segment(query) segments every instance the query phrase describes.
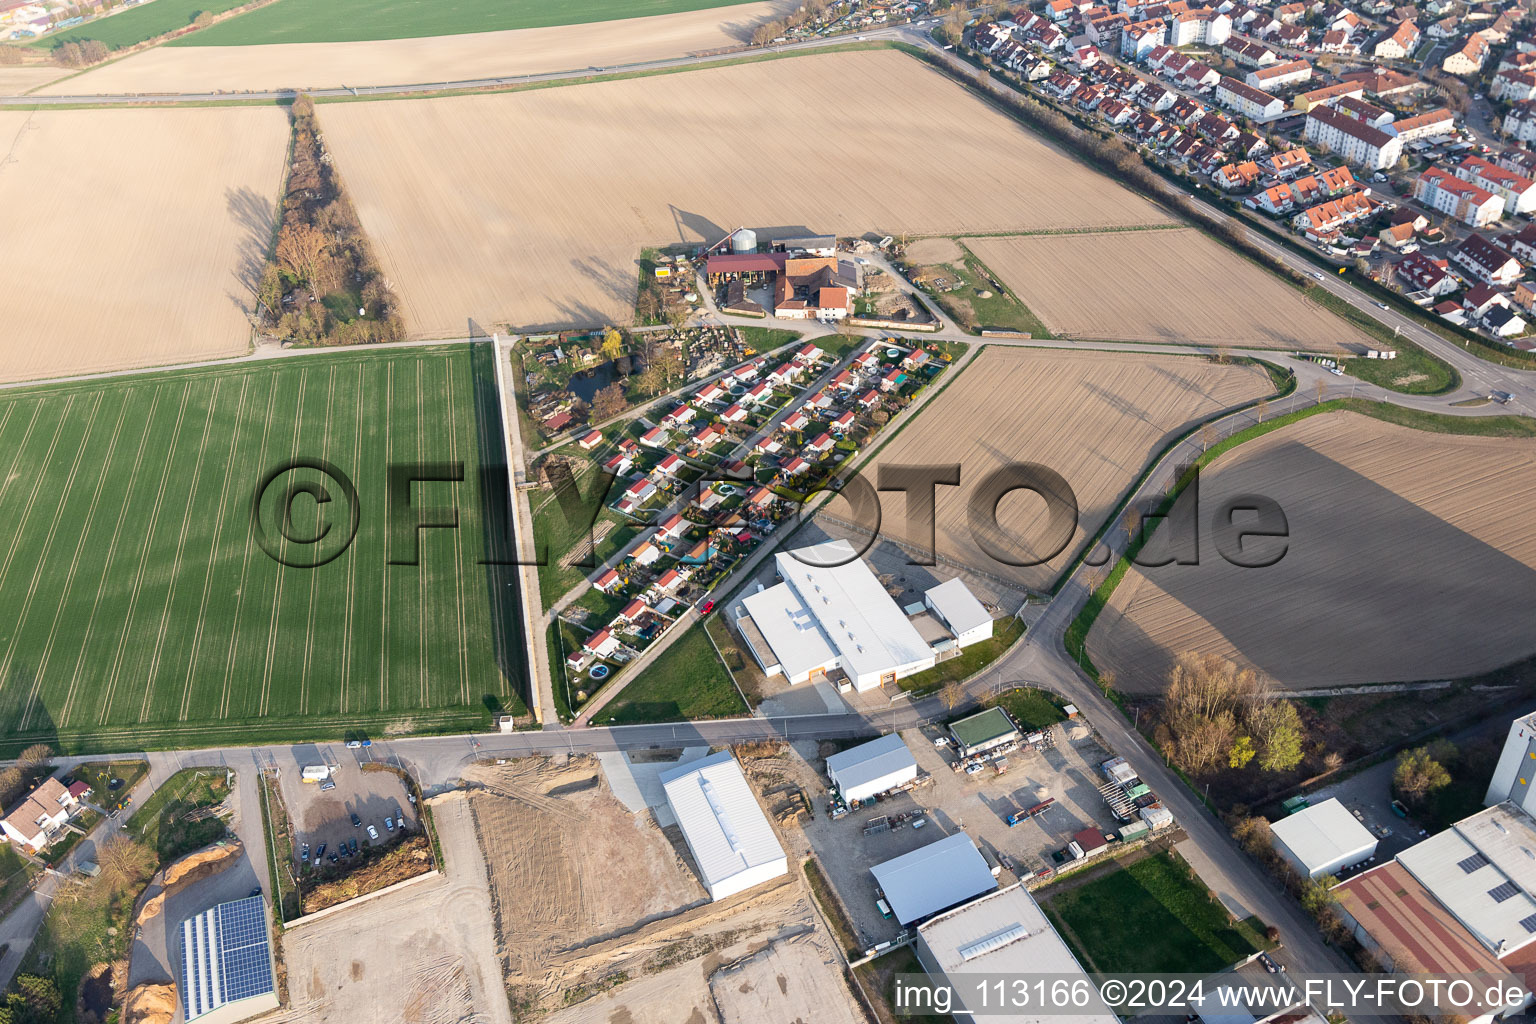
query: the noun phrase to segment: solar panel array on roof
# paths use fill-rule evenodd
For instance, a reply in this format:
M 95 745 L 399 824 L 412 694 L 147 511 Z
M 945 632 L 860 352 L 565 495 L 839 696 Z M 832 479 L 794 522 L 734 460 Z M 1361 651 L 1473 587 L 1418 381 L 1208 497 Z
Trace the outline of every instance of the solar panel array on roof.
M 229 1004 L 266 995 L 275 1002 L 275 982 L 266 909 L 263 898 L 258 895 L 218 905 L 186 920 L 182 923 L 181 976 L 180 990 L 184 1019 L 192 1021 Z
M 1480 852 L 1478 852 L 1462 860 L 1458 864 L 1462 871 L 1466 873 L 1470 873 L 1482 867 L 1487 866 L 1490 862 L 1486 856 Z
M 1497 903 L 1501 903 L 1520 894 L 1520 889 L 1515 883 L 1507 881 L 1488 891 L 1488 895 Z

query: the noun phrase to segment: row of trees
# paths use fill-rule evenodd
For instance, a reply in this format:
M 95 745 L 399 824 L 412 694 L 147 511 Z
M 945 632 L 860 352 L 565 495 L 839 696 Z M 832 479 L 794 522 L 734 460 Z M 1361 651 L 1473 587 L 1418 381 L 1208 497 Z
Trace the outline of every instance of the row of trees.
M 293 139 L 287 189 L 282 201 L 281 220 L 272 259 L 264 269 L 258 288 L 259 317 L 268 333 L 281 340 L 312 344 L 360 344 L 402 340 L 406 332 L 397 302 L 371 252 L 354 209 L 335 174 L 320 139 L 311 99 L 302 95 L 292 105 Z
M 65 67 L 76 68 L 89 66 L 105 60 L 111 53 L 106 44 L 98 40 L 85 39 L 80 41 L 69 40 L 59 44 L 52 52 L 52 58 L 55 63 Z
M 1186 772 L 1199 775 L 1222 767 L 1242 769 L 1255 762 L 1261 770 L 1276 772 L 1294 769 L 1304 758 L 1305 729 L 1293 702 L 1281 698 L 1260 675 L 1216 655 L 1186 653 L 1170 671 L 1157 738 L 1171 760 Z

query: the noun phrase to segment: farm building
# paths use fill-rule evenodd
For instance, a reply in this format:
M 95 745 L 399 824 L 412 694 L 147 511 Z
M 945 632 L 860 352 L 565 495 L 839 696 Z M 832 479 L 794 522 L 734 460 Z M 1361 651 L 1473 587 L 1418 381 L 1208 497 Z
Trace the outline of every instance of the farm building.
M 962 756 L 970 756 L 988 751 L 1019 740 L 1022 732 L 1003 708 L 995 707 L 968 716 L 949 724 L 950 732 Z
M 830 756 L 826 760 L 828 776 L 846 802 L 862 801 L 910 782 L 916 778 L 917 766 L 913 755 L 899 734 L 894 733 Z
M 1356 819 L 1338 799 L 1334 798 L 1298 811 L 1274 823 L 1271 827 L 1276 850 L 1308 878 L 1318 878 L 1364 862 L 1376 854 L 1377 838 Z
M 701 874 L 701 880 L 712 899 L 718 900 L 787 873 L 787 858 L 731 751 L 726 750 L 673 768 L 659 775 L 670 806 Z
M 872 867 L 871 872 L 897 920 L 906 926 L 967 902 L 978 896 L 996 890 L 997 883 L 979 849 L 966 833 L 957 832 L 936 842 Z
M 839 670 L 860 693 L 935 665 L 934 652 L 846 540 L 836 540 L 806 548 L 774 554 L 780 583 L 743 598 L 737 623 L 765 674 L 783 673 L 792 684 L 823 678 Z
M 261 895 L 218 905 L 182 922 L 180 933 L 180 993 L 184 1021 L 230 1024 L 279 1008 L 267 910 Z
M 1087 976 L 1084 970 L 1026 889 L 1019 884 L 988 894 L 932 918 L 918 927 L 914 948 L 928 974 L 938 980 L 956 974 L 1007 977 L 1048 974 L 1054 977 Z M 1116 1024 L 1117 1019 L 1108 1008 L 1090 1009 L 1075 1010 L 1070 1019 L 1078 1024 Z M 990 1011 L 976 1018 L 999 1024 L 1034 1024 L 1042 1019 L 1039 1013 L 999 1013 Z M 968 987 L 956 980 L 951 987 L 957 996 Z M 962 999 L 956 1019 L 964 1015 Z

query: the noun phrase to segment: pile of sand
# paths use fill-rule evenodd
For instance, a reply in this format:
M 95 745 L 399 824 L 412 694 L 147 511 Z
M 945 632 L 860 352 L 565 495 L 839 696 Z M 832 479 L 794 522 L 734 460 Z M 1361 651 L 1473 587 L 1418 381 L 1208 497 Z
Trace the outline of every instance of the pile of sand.
M 159 915 L 168 896 L 191 884 L 220 873 L 238 858 L 243 850 L 243 844 L 238 840 L 228 840 L 185 855 L 165 868 L 160 891 L 146 900 L 138 915 L 137 922 L 140 926 Z
M 178 1004 L 175 986 L 171 984 L 152 984 L 139 985 L 129 992 L 124 1005 L 122 1019 L 123 1024 L 170 1024 L 177 1012 Z

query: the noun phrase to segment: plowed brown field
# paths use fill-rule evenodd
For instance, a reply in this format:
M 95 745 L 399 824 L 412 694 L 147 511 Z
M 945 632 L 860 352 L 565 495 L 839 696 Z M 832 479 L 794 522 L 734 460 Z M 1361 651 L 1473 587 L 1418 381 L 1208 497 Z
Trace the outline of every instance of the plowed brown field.
M 635 19 L 554 27 L 361 42 L 155 47 L 42 90 L 46 94 L 187 93 L 430 83 L 556 72 L 650 61 L 737 46 L 747 41 L 754 27 L 793 6 L 783 0 Z
M 939 555 L 1031 588 L 1045 588 L 1096 531 L 1148 461 L 1172 437 L 1198 421 L 1273 391 L 1264 371 L 1248 365 L 1221 365 L 1198 358 L 1102 352 L 1078 353 L 992 346 L 987 349 L 860 473 L 874 483 L 881 466 L 959 463 L 961 485 L 936 488 L 937 548 Z M 1038 463 L 1060 474 L 1075 494 L 1080 516 L 1071 540 L 1061 552 L 1038 566 L 1011 566 L 993 559 L 972 536 L 967 508 L 977 482 L 993 470 L 1010 463 Z M 1039 558 L 1047 524 L 1044 501 L 1026 491 L 1004 497 L 996 512 L 1000 529 L 985 530 L 983 539 L 1021 560 Z M 908 529 L 904 495 L 893 492 L 882 495 L 882 535 L 925 546 L 928 540 Z M 848 504 L 841 497 L 828 504 L 832 514 L 850 515 Z
M 1154 231 L 972 238 L 964 243 L 1056 334 L 1086 338 L 1335 351 L 1345 342 L 1366 343 L 1370 340 L 1347 323 L 1307 299 L 1292 286 L 1192 229 Z
M 1290 688 L 1449 678 L 1492 669 L 1536 652 L 1536 636 L 1530 628 L 1530 599 L 1536 592 L 1536 451 L 1530 442 L 1422 433 L 1348 412 L 1316 416 L 1247 443 L 1212 464 L 1201 481 L 1201 564 L 1130 570 L 1089 633 L 1088 649 L 1097 666 L 1116 670 L 1119 687 L 1138 693 L 1160 690 L 1173 658 L 1185 651 L 1213 652 L 1254 667 Z M 1290 535 L 1286 555 L 1270 568 L 1236 568 L 1217 553 L 1208 526 L 1212 514 L 1231 496 L 1256 493 L 1274 498 L 1286 513 Z
M 467 318 L 522 327 L 611 322 L 633 311 L 639 251 L 646 245 L 715 240 L 740 223 L 755 226 L 764 237 L 810 233 L 934 233 L 1168 222 L 1159 208 L 1059 152 L 916 60 L 883 50 L 814 55 L 677 74 L 498 95 L 323 105 L 319 116 L 338 166 L 417 336 L 461 335 Z
M 271 237 L 289 130 L 284 112 L 276 107 L 131 110 L 78 110 L 0 113 L 0 137 L 10 152 L 0 177 L 0 209 L 7 210 L 6 244 L 0 247 L 0 304 L 8 318 L 0 348 L 0 380 L 9 381 L 239 355 L 248 349 L 253 292 Z

